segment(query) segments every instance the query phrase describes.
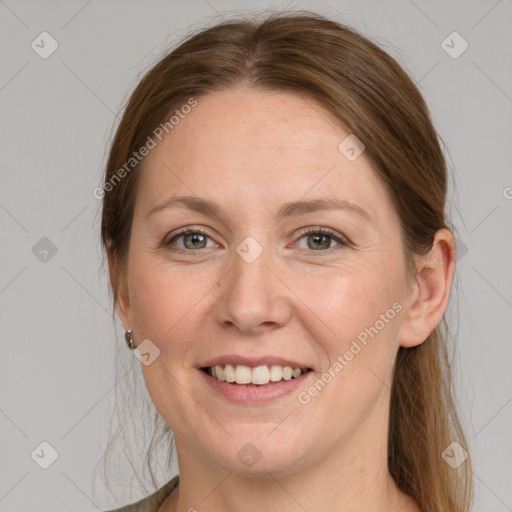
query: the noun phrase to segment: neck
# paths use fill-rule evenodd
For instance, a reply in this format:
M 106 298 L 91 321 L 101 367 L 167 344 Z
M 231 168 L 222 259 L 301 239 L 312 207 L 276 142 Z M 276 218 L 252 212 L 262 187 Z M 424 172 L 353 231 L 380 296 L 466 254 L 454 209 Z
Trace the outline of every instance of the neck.
M 258 512 L 271 509 L 287 512 L 309 510 L 356 512 L 363 510 L 370 512 L 421 512 L 416 502 L 397 488 L 387 469 L 387 432 L 384 428 L 381 436 L 375 436 L 375 425 L 387 424 L 386 414 L 381 411 L 378 417 L 371 418 L 349 436 L 344 438 L 327 453 L 317 454 L 315 460 L 307 464 L 302 459 L 290 472 L 262 472 L 252 475 L 243 475 L 227 470 L 195 450 L 183 440 L 177 437 L 176 443 L 180 472 L 180 487 L 162 506 L 159 512 L 185 512 L 205 510 L 212 512 Z

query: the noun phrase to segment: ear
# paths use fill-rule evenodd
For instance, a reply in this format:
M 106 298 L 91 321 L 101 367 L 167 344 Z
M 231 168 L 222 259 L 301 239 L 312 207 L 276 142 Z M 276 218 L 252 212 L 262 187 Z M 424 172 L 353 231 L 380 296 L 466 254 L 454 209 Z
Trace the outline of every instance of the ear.
M 133 324 L 131 314 L 129 296 L 125 280 L 121 276 L 119 271 L 117 258 L 113 250 L 108 250 L 107 252 L 109 271 L 109 276 L 114 295 L 116 302 L 116 308 L 119 316 L 125 328 L 126 329 L 130 329 Z
M 425 255 L 418 257 L 416 263 L 418 271 L 418 276 L 413 288 L 408 297 L 406 310 L 404 314 L 399 336 L 400 346 L 407 347 L 414 347 L 425 341 L 441 320 L 446 310 L 450 294 L 451 285 L 455 269 L 456 249 L 454 237 L 448 229 L 444 228 L 436 232 L 431 250 Z

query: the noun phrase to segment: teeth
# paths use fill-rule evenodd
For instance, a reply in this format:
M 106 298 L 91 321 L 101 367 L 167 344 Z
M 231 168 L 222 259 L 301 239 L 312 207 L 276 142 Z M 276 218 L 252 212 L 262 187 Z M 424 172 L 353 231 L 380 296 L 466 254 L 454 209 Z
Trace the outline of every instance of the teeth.
M 231 382 L 229 383 L 235 382 L 235 370 L 233 366 L 229 364 L 226 364 L 224 368 L 225 380 L 227 382 Z
M 215 374 L 217 375 L 213 375 L 211 376 L 216 376 L 217 379 L 221 381 L 225 381 L 226 379 L 225 375 L 225 371 L 220 365 L 216 365 L 218 366 L 215 366 Z
M 270 370 L 270 380 L 274 382 L 277 382 L 281 380 L 283 376 L 283 369 L 281 365 L 273 365 Z
M 282 378 L 285 380 L 289 380 L 291 379 L 293 374 L 293 370 L 291 367 L 287 366 L 288 367 L 284 367 L 282 373 Z
M 289 366 L 273 365 L 270 367 L 263 365 L 254 368 L 244 365 L 236 365 L 226 364 L 225 366 L 217 365 L 208 369 L 208 373 L 213 377 L 220 381 L 242 385 L 246 384 L 265 385 L 283 380 L 289 381 L 293 378 L 298 378 L 304 371 L 300 368 L 293 368 Z
M 267 366 L 259 366 L 252 369 L 251 376 L 251 380 L 252 384 L 264 385 L 269 383 L 270 377 L 270 372 Z
M 251 383 L 251 369 L 247 366 L 241 365 L 237 365 L 235 369 L 235 380 L 237 384 L 247 384 Z

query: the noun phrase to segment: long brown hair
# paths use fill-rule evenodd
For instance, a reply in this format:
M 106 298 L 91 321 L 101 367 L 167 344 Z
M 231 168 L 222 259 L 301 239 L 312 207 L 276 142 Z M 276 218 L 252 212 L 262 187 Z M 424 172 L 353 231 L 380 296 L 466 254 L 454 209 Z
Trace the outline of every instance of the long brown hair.
M 113 178 L 132 156 L 154 133 L 155 128 L 165 123 L 171 113 L 194 98 L 199 101 L 202 94 L 243 85 L 257 89 L 295 92 L 316 99 L 365 144 L 367 156 L 388 190 L 399 217 L 408 264 L 412 263 L 414 255 L 425 253 L 431 248 L 435 231 L 448 226 L 444 214 L 447 188 L 446 163 L 426 105 L 418 89 L 397 62 L 378 46 L 349 27 L 311 12 L 267 14 L 264 19 L 242 18 L 221 23 L 192 35 L 150 69 L 131 95 L 112 143 L 106 169 L 103 202 L 101 236 L 105 251 L 115 260 L 117 272 L 111 279 L 115 305 L 117 287 L 123 276 L 140 165 L 135 165 L 114 183 Z M 470 457 L 455 470 L 443 460 L 442 453 L 454 441 L 468 450 L 454 402 L 446 326 L 444 320 L 422 344 L 413 348 L 400 348 L 396 360 L 391 396 L 388 450 L 388 469 L 398 487 L 417 501 L 423 512 L 468 512 L 472 500 L 473 486 Z M 160 424 L 160 439 L 172 434 L 169 428 Z M 147 462 L 153 479 L 149 452 Z

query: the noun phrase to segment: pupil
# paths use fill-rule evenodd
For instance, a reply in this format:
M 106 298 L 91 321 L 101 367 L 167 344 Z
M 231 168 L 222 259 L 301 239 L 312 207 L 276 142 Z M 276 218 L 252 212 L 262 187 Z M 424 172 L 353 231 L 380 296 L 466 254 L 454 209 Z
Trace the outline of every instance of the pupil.
M 311 235 L 313 236 L 309 237 L 313 239 L 313 244 L 317 244 L 321 245 L 322 247 L 326 247 L 328 248 L 330 244 L 329 241 L 329 235 L 317 234 L 315 235 Z M 311 247 L 311 245 L 310 244 L 310 248 L 314 249 L 318 248 L 318 245 L 315 247 Z M 322 243 L 322 238 L 324 241 L 323 245 Z
M 192 235 L 187 235 L 188 240 L 192 242 L 193 247 L 197 247 L 198 242 L 200 244 L 202 240 L 203 242 L 205 241 L 200 239 L 203 238 L 204 240 L 204 235 L 198 234 L 190 234 Z

